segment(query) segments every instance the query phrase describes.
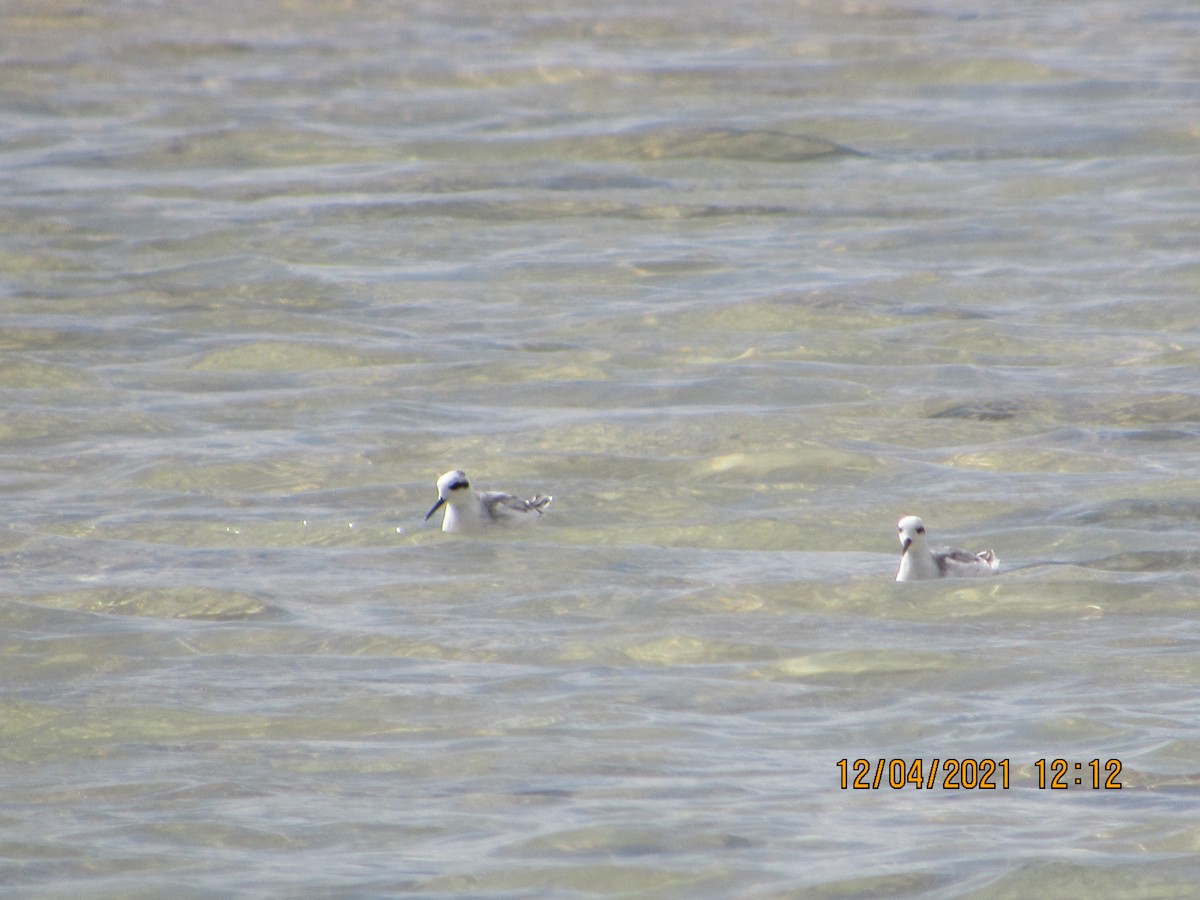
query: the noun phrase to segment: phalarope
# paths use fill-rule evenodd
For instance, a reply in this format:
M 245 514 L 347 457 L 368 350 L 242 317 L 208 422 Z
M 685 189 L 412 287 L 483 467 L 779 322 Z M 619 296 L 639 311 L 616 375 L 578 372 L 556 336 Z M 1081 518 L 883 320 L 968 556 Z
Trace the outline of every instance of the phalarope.
M 427 522 L 444 504 L 445 510 L 441 530 L 450 533 L 473 533 L 494 525 L 514 525 L 535 521 L 541 517 L 543 509 L 551 502 L 553 497 L 539 494 L 527 501 L 508 493 L 493 491 L 480 492 L 472 491 L 466 474 L 459 469 L 444 474 L 437 480 L 438 500 L 424 517 Z
M 970 577 L 989 576 L 998 571 L 999 562 L 992 550 L 975 553 L 955 548 L 940 548 L 932 551 L 927 544 L 925 525 L 917 516 L 907 516 L 899 520 L 897 528 L 902 548 L 902 555 L 895 581 L 910 581 L 950 577 Z

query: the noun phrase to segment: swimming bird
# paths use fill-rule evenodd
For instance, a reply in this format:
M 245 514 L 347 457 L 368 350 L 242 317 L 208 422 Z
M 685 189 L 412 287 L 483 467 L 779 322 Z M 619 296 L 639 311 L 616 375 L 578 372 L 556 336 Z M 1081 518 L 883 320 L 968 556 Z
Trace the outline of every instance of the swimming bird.
M 427 522 L 444 504 L 445 510 L 442 526 L 444 532 L 461 534 L 477 532 L 492 526 L 522 524 L 534 521 L 541 517 L 543 510 L 551 501 L 553 497 L 539 494 L 526 501 L 511 494 L 497 491 L 477 492 L 472 490 L 466 474 L 459 469 L 444 474 L 437 479 L 438 500 L 424 517 Z
M 950 577 L 970 577 L 989 576 L 998 571 L 999 562 L 992 550 L 975 553 L 955 548 L 940 548 L 932 551 L 927 544 L 925 525 L 917 516 L 907 516 L 900 519 L 897 527 L 902 549 L 902 555 L 895 581 L 910 581 Z

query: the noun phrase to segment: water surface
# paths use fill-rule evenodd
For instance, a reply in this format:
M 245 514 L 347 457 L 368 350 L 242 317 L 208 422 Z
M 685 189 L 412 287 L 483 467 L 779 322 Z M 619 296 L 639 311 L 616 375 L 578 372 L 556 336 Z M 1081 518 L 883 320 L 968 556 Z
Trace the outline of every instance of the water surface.
M 121 0 L 90 9 L 67 3 L 11 4 L 0 41 L 0 488 L 4 501 L 0 611 L 0 880 L 25 895 L 344 895 L 963 896 L 1187 895 L 1199 878 L 1200 476 L 1199 13 L 1182 4 L 1048 3 L 969 9 L 950 3 L 543 5 L 268 3 L 185 6 Z M 463 541 L 422 522 L 440 473 L 463 467 L 478 486 L 556 496 L 532 532 Z M 841 789 L 838 760 L 1008 759 L 1008 789 Z M 983 582 L 895 585 L 897 518 L 922 514 L 934 538 L 997 551 L 1003 576 Z M 1036 760 L 1121 761 L 1120 790 L 1038 788 Z

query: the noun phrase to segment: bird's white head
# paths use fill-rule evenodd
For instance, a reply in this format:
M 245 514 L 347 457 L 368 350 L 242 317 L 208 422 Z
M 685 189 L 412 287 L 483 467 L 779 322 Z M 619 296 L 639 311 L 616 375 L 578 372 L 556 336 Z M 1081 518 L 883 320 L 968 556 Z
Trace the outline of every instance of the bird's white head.
M 902 546 L 902 555 L 907 552 L 914 545 L 921 547 L 925 545 L 926 539 L 926 530 L 923 522 L 918 516 L 906 516 L 900 519 L 897 526 L 898 536 Z
M 465 473 L 460 470 L 454 470 L 441 475 L 437 481 L 438 499 L 425 517 L 426 521 L 435 514 L 442 505 L 446 503 L 454 504 L 458 498 L 468 496 L 470 485 Z

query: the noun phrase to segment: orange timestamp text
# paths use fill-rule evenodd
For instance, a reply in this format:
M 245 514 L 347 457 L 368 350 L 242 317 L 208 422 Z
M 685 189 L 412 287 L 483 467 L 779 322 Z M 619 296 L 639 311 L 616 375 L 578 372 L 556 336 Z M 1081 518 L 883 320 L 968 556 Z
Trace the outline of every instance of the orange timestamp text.
M 843 758 L 837 761 L 841 790 L 917 789 L 968 790 L 1007 790 L 1011 787 L 1010 776 L 1011 761 L 1007 759 L 979 758 L 946 758 L 934 757 L 909 760 L 880 758 L 875 760 Z M 1084 762 L 1071 762 L 1061 758 L 1042 758 L 1033 763 L 1039 789 L 1065 790 L 1072 787 L 1099 790 L 1114 790 L 1123 788 L 1119 778 L 1123 764 L 1117 759 L 1094 759 Z
M 867 759 L 842 759 L 837 762 L 840 773 L 840 785 L 841 789 L 874 790 L 886 788 L 898 790 L 908 787 L 923 789 L 941 788 L 945 790 L 986 790 L 1009 789 L 1009 759 L 937 758 L 926 759 L 919 757 L 913 760 L 881 758 L 873 762 Z

